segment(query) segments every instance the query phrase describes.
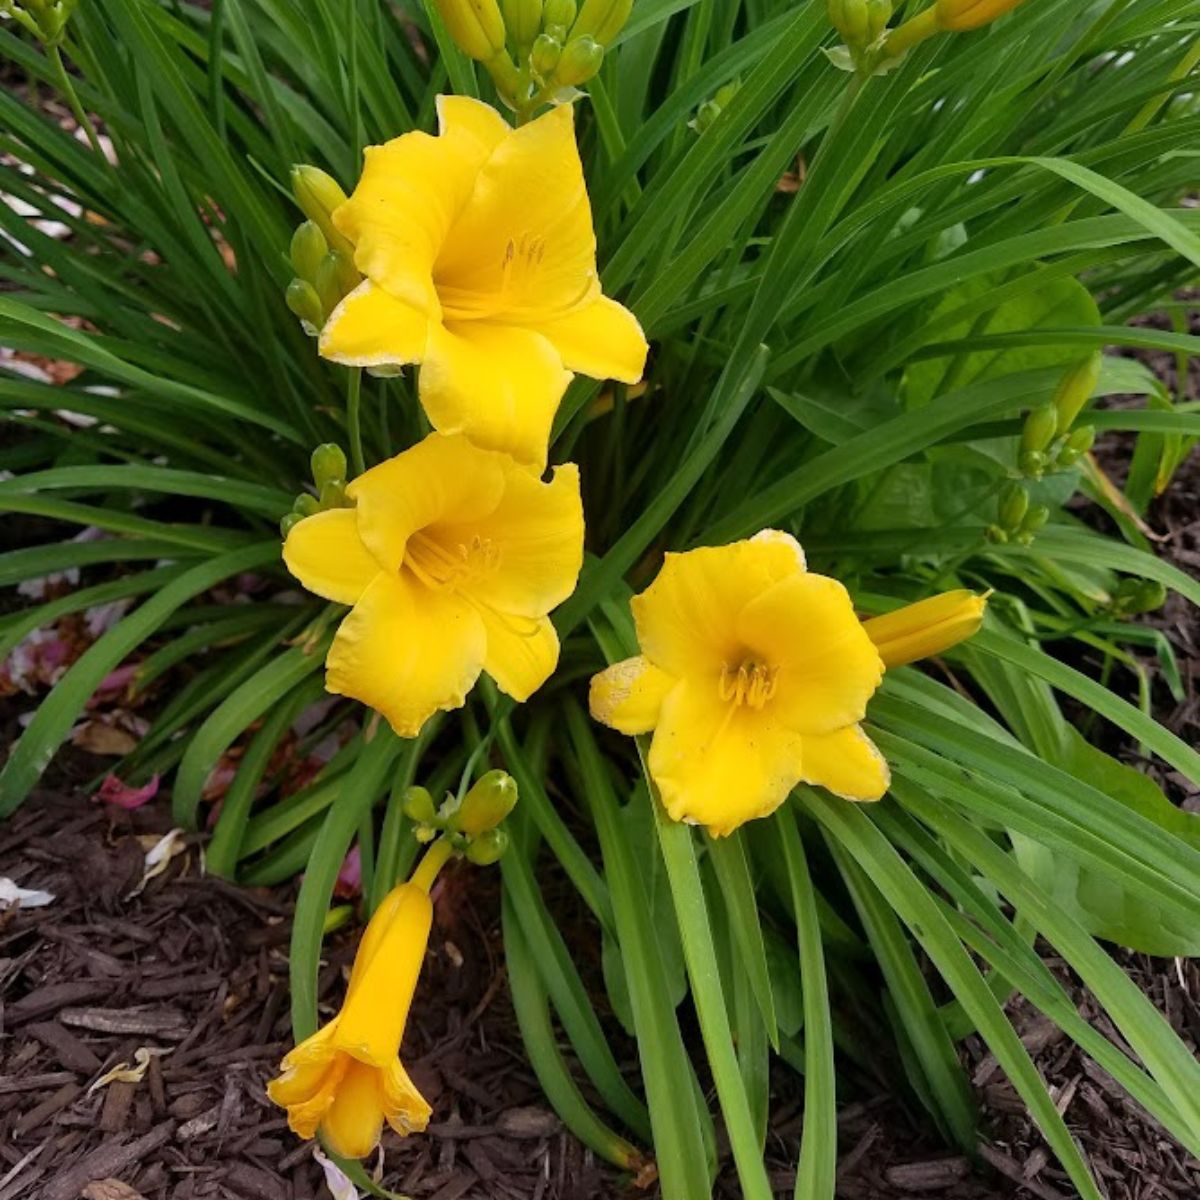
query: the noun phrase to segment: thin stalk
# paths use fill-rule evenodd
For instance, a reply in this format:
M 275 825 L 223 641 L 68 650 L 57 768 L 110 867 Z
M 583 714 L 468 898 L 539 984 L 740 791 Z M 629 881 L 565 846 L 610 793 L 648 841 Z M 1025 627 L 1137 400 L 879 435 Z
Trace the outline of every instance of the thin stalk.
M 79 126 L 83 129 L 94 152 L 107 164 L 108 160 L 99 142 L 97 134 L 88 116 L 83 108 L 65 65 L 59 46 L 53 42 L 46 45 L 46 51 L 55 73 L 59 89 L 66 100 Z
M 366 469 L 362 443 L 360 412 L 362 372 L 361 368 L 351 368 L 348 378 L 347 399 L 347 424 L 353 469 L 356 476 L 364 473 Z

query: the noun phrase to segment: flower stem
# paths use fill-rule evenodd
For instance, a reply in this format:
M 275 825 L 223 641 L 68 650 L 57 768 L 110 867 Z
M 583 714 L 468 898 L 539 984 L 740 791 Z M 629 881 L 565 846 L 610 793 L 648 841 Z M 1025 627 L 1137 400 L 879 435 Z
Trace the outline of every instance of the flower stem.
M 428 893 L 431 889 L 439 872 L 453 854 L 453 848 L 449 840 L 444 836 L 438 838 L 429 848 L 411 875 L 409 883 Z
M 366 470 L 363 450 L 360 417 L 361 387 L 362 368 L 352 368 L 348 378 L 347 401 L 347 421 L 352 465 L 355 475 L 360 475 Z
M 83 130 L 94 152 L 106 163 L 108 161 L 102 149 L 96 132 L 79 99 L 64 62 L 59 46 L 55 43 L 49 43 L 46 47 L 47 54 L 54 69 L 60 91 L 66 100 L 78 124 Z

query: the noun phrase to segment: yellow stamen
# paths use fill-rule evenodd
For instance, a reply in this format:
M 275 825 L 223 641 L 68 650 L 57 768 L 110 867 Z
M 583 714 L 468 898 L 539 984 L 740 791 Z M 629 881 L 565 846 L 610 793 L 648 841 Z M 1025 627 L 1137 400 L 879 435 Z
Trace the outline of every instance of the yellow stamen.
M 774 696 L 777 685 L 777 669 L 747 658 L 735 668 L 727 664 L 723 667 L 718 689 L 721 700 L 737 706 L 745 704 L 756 710 L 760 709 Z

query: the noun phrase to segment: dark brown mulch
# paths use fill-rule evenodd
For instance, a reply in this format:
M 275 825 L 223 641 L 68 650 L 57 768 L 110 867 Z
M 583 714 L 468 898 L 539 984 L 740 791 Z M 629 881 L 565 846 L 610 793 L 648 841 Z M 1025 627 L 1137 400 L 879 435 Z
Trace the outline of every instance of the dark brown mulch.
M 77 792 L 73 799 L 37 796 L 5 827 L 0 845 L 0 874 L 56 894 L 55 904 L 0 916 L 0 1200 L 162 1200 L 193 1197 L 298 1200 L 327 1195 L 310 1149 L 293 1137 L 262 1089 L 289 1042 L 286 951 L 294 889 L 242 890 L 200 876 L 193 846 L 134 898 L 148 841 L 166 827 L 157 805 L 133 814 L 98 807 Z M 387 1134 L 385 1185 L 424 1200 L 544 1200 L 654 1196 L 596 1159 L 564 1131 L 547 1107 L 523 1055 L 503 973 L 494 886 L 458 888 L 449 876 L 405 1048 L 405 1062 L 436 1110 L 429 1135 L 401 1141 Z M 1072 1194 L 1007 1081 L 979 1046 L 967 1041 L 988 1140 L 979 1163 L 947 1151 L 920 1115 L 883 1096 L 848 1096 L 839 1118 L 842 1158 L 838 1194 L 848 1200 L 998 1200 L 1002 1197 L 1065 1198 Z M 1200 1170 L 1098 1070 L 1034 1014 L 1019 1006 L 1012 1015 L 1113 1200 L 1190 1197 L 1200 1193 Z M 1193 1046 L 1200 1031 L 1200 975 L 1194 966 L 1129 960 L 1138 980 Z M 802 1120 L 802 1083 L 793 1072 L 779 1071 L 766 1152 L 778 1195 L 791 1195 Z M 336 1004 L 355 936 L 332 938 L 319 988 L 323 1000 Z M 157 1050 L 142 1081 L 92 1085 L 143 1047 Z M 1115 1035 L 1087 996 L 1076 989 L 1082 1011 L 1110 1036 Z M 738 1195 L 732 1172 L 725 1170 L 719 1194 Z M 101 1180 L 119 1180 L 134 1191 L 96 1190 Z

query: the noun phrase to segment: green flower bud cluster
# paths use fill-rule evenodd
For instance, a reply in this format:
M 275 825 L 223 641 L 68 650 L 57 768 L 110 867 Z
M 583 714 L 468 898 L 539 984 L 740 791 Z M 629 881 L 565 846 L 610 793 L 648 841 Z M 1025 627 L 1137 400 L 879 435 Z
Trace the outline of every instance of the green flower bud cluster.
M 440 807 L 436 807 L 428 789 L 417 786 L 409 788 L 403 802 L 403 811 L 415 825 L 415 835 L 420 842 L 428 843 L 444 835 L 455 850 L 477 865 L 490 865 L 501 857 L 508 845 L 507 835 L 499 826 L 517 804 L 518 790 L 515 781 L 505 771 L 493 770 L 483 776 L 461 797 L 448 794 Z
M 354 265 L 352 244 L 333 226 L 332 213 L 348 199 L 338 183 L 325 172 L 310 165 L 299 165 L 292 168 L 291 178 L 293 194 L 297 203 L 308 219 L 298 226 L 292 238 L 288 258 L 295 274 L 284 294 L 289 308 L 300 319 L 307 335 L 317 336 L 336 305 L 362 281 Z
M 633 0 L 582 0 L 581 7 L 576 0 L 436 0 L 437 8 L 451 38 L 466 55 L 485 64 L 501 97 L 524 121 L 542 104 L 568 98 L 571 90 L 592 78 L 600 70 L 606 49 L 627 22 Z
M 1095 429 L 1090 426 L 1074 427 L 1075 422 L 1094 392 L 1101 369 L 1101 355 L 1097 352 L 1086 360 L 1071 367 L 1063 376 L 1052 400 L 1031 411 L 1023 427 L 1018 454 L 1018 466 L 1025 477 L 1038 478 L 1050 471 L 1070 469 L 1091 450 L 1095 440 Z
M 997 543 L 1016 542 L 1023 545 L 1031 544 L 1038 531 L 1046 525 L 1051 515 L 1049 508 L 1044 505 L 1031 506 L 1029 494 L 1024 484 L 1017 481 L 1010 481 L 1001 492 L 998 503 L 997 523 L 987 529 L 988 540 Z
M 851 51 L 864 49 L 876 43 L 886 30 L 893 11 L 892 0 L 827 0 L 827 6 L 829 21 Z
M 333 443 L 323 443 L 313 450 L 310 461 L 315 494 L 304 492 L 297 496 L 291 511 L 284 516 L 280 523 L 281 535 L 286 539 L 292 528 L 304 518 L 321 511 L 351 506 L 345 494 L 347 467 L 346 455 L 339 446 Z
M 1116 615 L 1138 615 L 1158 611 L 1166 601 L 1167 589 L 1160 581 L 1147 579 L 1123 578 L 1119 584 L 1111 602 L 1111 610 Z
M 0 14 L 14 20 L 46 47 L 59 46 L 63 40 L 67 23 L 77 5 L 77 0 L 0 0 Z

